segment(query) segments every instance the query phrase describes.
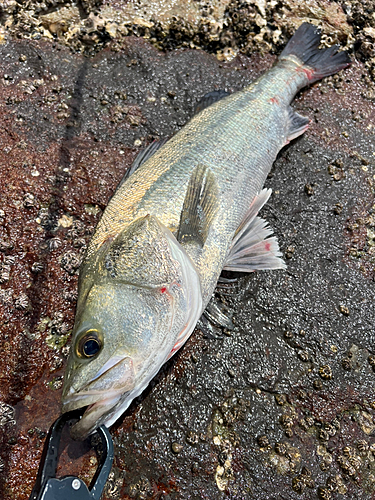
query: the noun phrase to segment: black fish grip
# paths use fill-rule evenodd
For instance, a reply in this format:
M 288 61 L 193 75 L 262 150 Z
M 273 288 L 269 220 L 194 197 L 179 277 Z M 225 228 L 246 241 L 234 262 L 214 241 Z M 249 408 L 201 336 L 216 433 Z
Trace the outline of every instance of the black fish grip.
M 36 481 L 29 500 L 100 500 L 101 496 L 112 466 L 114 455 L 113 443 L 109 432 L 105 426 L 99 427 L 96 431 L 101 440 L 102 447 L 102 451 L 98 468 L 89 488 L 82 480 L 74 476 L 68 476 L 61 478 L 56 478 L 56 472 L 60 440 L 62 431 L 66 423 L 73 418 L 78 418 L 82 413 L 78 411 L 74 411 L 62 415 L 53 423 L 50 429 L 45 443 Z

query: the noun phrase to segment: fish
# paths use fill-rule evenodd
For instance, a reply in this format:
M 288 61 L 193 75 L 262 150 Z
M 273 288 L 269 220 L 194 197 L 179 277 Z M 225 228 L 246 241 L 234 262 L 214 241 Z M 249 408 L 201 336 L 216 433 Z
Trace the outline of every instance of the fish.
M 146 387 L 159 370 L 188 340 L 203 313 L 221 325 L 230 327 L 230 317 L 211 300 L 222 270 L 249 272 L 266 269 L 286 269 L 278 243 L 270 228 L 258 214 L 272 192 L 262 187 L 278 153 L 285 145 L 305 132 L 311 121 L 294 111 L 290 104 L 300 89 L 349 66 L 350 57 L 336 45 L 319 50 L 321 36 L 319 28 L 304 22 L 283 49 L 275 65 L 262 76 L 238 92 L 212 91 L 198 105 L 194 117 L 170 139 L 152 143 L 137 158 L 108 204 L 91 239 L 79 273 L 78 298 L 70 352 L 64 378 L 62 412 L 85 408 L 82 418 L 72 426 L 71 433 L 75 439 L 84 439 L 101 425 L 111 426 Z

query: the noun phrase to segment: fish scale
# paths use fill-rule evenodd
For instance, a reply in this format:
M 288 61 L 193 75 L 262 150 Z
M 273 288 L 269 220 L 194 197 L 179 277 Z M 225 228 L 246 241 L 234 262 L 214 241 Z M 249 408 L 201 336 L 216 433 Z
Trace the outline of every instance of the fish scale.
M 293 61 L 289 63 L 287 68 L 283 62 L 282 74 L 278 73 L 279 69 L 275 68 L 258 82 L 227 98 L 225 103 L 219 102 L 204 110 L 196 116 L 179 132 L 133 174 L 111 200 L 89 246 L 87 258 L 93 253 L 109 235 L 115 236 L 125 228 L 134 217 L 147 215 L 151 210 L 165 226 L 175 231 L 179 223 L 179 218 L 187 187 L 192 171 L 198 163 L 203 163 L 210 167 L 216 176 L 223 199 L 229 198 L 234 209 L 232 213 L 233 220 L 228 228 L 227 245 L 255 195 L 262 187 L 277 154 L 286 142 L 289 125 L 286 108 L 292 100 L 296 92 L 308 82 L 307 75 L 295 72 L 296 65 Z M 239 189 L 238 174 L 245 173 L 241 182 L 247 184 L 244 190 Z M 229 210 L 228 203 L 222 203 L 223 210 Z M 277 96 L 278 104 L 269 101 Z M 222 213 L 218 213 L 218 219 L 222 219 Z
M 257 215 L 270 196 L 271 190 L 261 188 L 280 149 L 291 140 L 304 132 L 310 121 L 294 112 L 289 105 L 300 88 L 348 66 L 350 60 L 345 52 L 337 53 L 337 46 L 319 51 L 320 35 L 314 26 L 303 23 L 282 53 L 277 64 L 262 77 L 241 91 L 231 95 L 219 91 L 206 96 L 197 108 L 199 112 L 169 141 L 149 146 L 133 164 L 131 174 L 121 184 L 105 210 L 90 243 L 80 272 L 78 302 L 71 349 L 64 381 L 63 412 L 87 406 L 83 418 L 72 427 L 72 434 L 81 440 L 102 424 L 109 426 L 124 412 L 134 398 L 141 393 L 162 366 L 187 340 L 204 312 L 209 320 L 226 328 L 234 326 L 225 308 L 210 300 L 222 270 L 249 272 L 265 269 L 285 269 L 276 238 L 266 222 Z

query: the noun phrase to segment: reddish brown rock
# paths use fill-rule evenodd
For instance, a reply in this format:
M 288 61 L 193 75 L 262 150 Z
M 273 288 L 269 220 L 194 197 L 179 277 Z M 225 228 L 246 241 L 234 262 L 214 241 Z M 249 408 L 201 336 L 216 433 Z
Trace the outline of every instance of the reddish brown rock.
M 241 279 L 237 296 L 222 297 L 235 312 L 236 329 L 230 336 L 217 331 L 217 338 L 207 339 L 198 329 L 183 350 L 165 365 L 158 376 L 113 429 L 116 459 L 104 498 L 180 498 L 267 498 L 283 490 L 292 498 L 308 498 L 327 488 L 355 499 L 366 499 L 375 492 L 372 454 L 375 374 L 368 360 L 374 349 L 374 265 L 371 238 L 374 197 L 374 103 L 363 83 L 369 74 L 362 64 L 355 63 L 351 69 L 303 91 L 293 105 L 301 113 L 314 119 L 308 132 L 282 151 L 266 184 L 275 191 L 263 214 L 275 231 L 284 250 L 291 248 L 287 272 L 262 272 Z M 272 64 L 274 56 L 238 56 L 228 64 L 202 51 L 160 52 L 143 40 L 127 38 L 112 51 L 107 49 L 90 58 L 71 53 L 67 48 L 41 41 L 10 41 L 0 47 L 2 99 L 0 106 L 0 278 L 1 350 L 0 365 L 1 487 L 3 500 L 27 500 L 35 479 L 45 434 L 59 413 L 61 385 L 70 331 L 73 325 L 77 283 L 77 270 L 92 231 L 109 199 L 140 147 L 156 137 L 170 136 L 190 118 L 195 102 L 206 92 L 215 89 L 238 90 Z M 58 474 L 75 473 L 88 482 L 97 465 L 86 445 L 65 444 Z M 344 447 L 355 449 L 359 440 L 365 452 L 344 455 Z M 328 365 L 333 376 L 322 379 L 318 370 Z M 174 442 L 184 444 L 177 455 L 171 446 Z M 269 445 L 260 447 L 257 438 L 264 435 Z M 307 184 L 314 188 L 311 197 L 304 192 Z M 283 395 L 283 405 L 275 403 L 275 395 Z M 339 307 L 347 307 L 349 314 L 342 314 Z

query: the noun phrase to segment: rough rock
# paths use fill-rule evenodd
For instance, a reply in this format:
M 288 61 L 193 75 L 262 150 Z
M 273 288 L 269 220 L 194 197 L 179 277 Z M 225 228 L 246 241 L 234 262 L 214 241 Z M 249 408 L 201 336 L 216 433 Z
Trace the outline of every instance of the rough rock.
M 365 54 L 373 23 L 367 3 L 341 7 L 333 2 L 310 2 L 302 13 L 296 3 L 257 2 L 242 4 L 215 4 L 228 23 L 218 30 L 231 36 L 218 44 L 201 37 L 192 43 L 214 53 L 188 48 L 161 52 L 156 47 L 190 47 L 201 19 L 194 13 L 181 37 L 160 34 L 170 21 L 161 18 L 154 34 L 146 31 L 151 19 L 144 16 L 138 32 L 150 39 L 130 37 L 105 21 L 92 25 L 90 44 L 79 30 L 70 3 L 38 4 L 43 15 L 30 14 L 37 4 L 3 3 L 1 56 L 0 151 L 0 343 L 0 458 L 1 498 L 27 500 L 33 486 L 46 432 L 60 410 L 61 385 L 74 316 L 78 268 L 92 231 L 114 190 L 140 148 L 155 138 L 172 135 L 190 118 L 196 100 L 212 89 L 238 90 L 269 67 L 298 19 L 325 20 L 311 15 L 319 9 L 332 9 L 328 27 L 337 26 L 337 40 L 350 45 L 361 29 L 358 59 L 350 69 L 300 92 L 294 109 L 313 120 L 309 130 L 281 152 L 266 183 L 274 192 L 263 212 L 279 239 L 288 264 L 287 271 L 263 272 L 241 277 L 238 288 L 218 297 L 234 310 L 235 329 L 230 335 L 219 330 L 209 339 L 198 328 L 184 348 L 166 364 L 142 396 L 136 400 L 112 430 L 117 455 L 104 499 L 220 499 L 273 498 L 281 492 L 289 499 L 338 498 L 367 499 L 375 496 L 375 356 L 374 345 L 375 211 L 374 196 L 375 176 L 374 97 L 371 53 Z M 89 482 L 97 463 L 85 444 L 64 446 L 58 473 L 74 473 Z M 114 4 L 85 1 L 80 23 L 97 20 L 102 9 L 122 9 Z M 52 11 L 69 10 L 70 21 L 52 35 L 45 21 Z M 258 37 L 266 18 L 277 10 L 285 15 L 273 19 L 281 33 L 278 38 Z M 135 33 L 133 20 L 126 33 Z

